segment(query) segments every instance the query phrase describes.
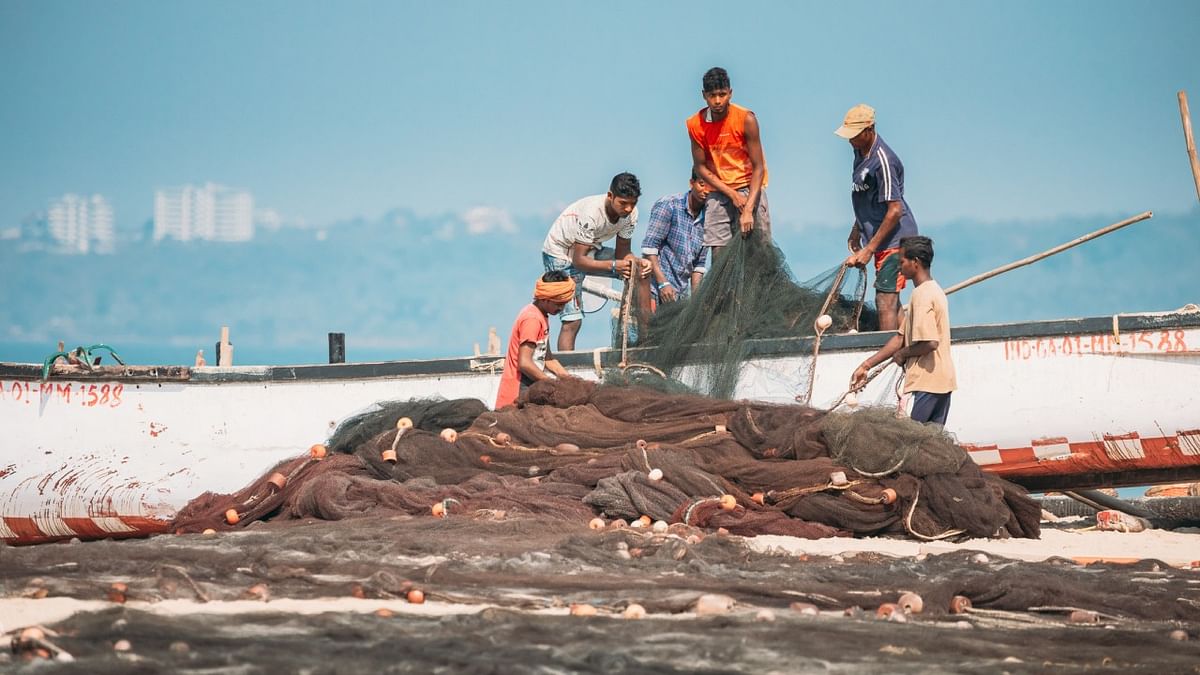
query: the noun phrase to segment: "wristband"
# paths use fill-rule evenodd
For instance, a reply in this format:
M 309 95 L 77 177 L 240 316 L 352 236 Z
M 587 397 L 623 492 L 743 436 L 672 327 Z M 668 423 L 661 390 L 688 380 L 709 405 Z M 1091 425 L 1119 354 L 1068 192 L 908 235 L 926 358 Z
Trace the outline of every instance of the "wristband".
M 614 259 L 611 263 L 610 273 L 615 275 L 616 273 L 616 262 Z
M 659 283 L 660 288 L 670 287 L 674 286 L 668 281 L 665 281 Z

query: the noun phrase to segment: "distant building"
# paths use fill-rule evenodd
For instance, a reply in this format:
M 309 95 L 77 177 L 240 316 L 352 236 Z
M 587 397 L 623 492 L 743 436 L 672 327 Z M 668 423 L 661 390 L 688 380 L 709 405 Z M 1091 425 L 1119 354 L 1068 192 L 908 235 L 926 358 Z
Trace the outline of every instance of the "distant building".
M 58 249 L 64 252 L 85 254 L 91 251 L 102 253 L 112 252 L 114 241 L 114 217 L 112 207 L 102 195 L 83 196 L 74 194 L 66 194 L 51 203 L 46 216 L 46 229 L 50 238 Z
M 199 187 L 188 185 L 156 191 L 153 222 L 153 237 L 155 241 L 171 238 L 181 241 L 201 240 L 233 242 L 252 240 L 255 232 L 253 196 L 250 192 L 211 183 Z

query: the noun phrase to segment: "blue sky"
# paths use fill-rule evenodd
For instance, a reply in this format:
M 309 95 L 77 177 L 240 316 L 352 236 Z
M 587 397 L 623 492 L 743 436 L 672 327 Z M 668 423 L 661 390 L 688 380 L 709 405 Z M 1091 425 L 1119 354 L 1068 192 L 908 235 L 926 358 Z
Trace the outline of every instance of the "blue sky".
M 879 129 L 907 164 L 909 200 L 921 223 L 936 224 L 964 218 L 988 221 L 1143 211 L 1183 212 L 1196 203 L 1180 133 L 1175 91 L 1187 88 L 1200 103 L 1200 2 L 933 2 L 791 3 L 620 2 L 428 3 L 370 2 L 10 2 L 0 3 L 0 135 L 0 223 L 8 226 L 64 191 L 108 194 L 124 227 L 149 218 L 155 187 L 210 180 L 252 189 L 259 203 L 315 225 L 403 206 L 421 213 L 459 212 L 481 204 L 524 215 L 547 214 L 583 195 L 604 190 L 609 176 L 626 168 L 640 175 L 649 198 L 682 188 L 689 161 L 683 118 L 700 107 L 699 80 L 705 68 L 719 63 L 731 71 L 737 100 L 757 111 L 762 124 L 776 221 L 793 228 L 844 227 L 849 217 L 847 144 L 831 134 L 847 107 L 864 100 L 878 109 Z
M 275 208 L 287 219 L 322 226 L 359 216 L 376 222 L 397 207 L 437 231 L 408 243 L 436 256 L 442 247 L 458 247 L 480 266 L 446 275 L 464 294 L 483 285 L 512 289 L 469 325 L 498 325 L 503 335 L 538 270 L 537 243 L 560 208 L 582 196 L 604 191 L 612 174 L 630 169 L 643 179 L 643 215 L 655 197 L 685 189 L 690 160 L 683 120 L 701 107 L 700 75 L 720 64 L 732 74 L 735 100 L 757 111 L 771 174 L 770 198 L 777 237 L 802 280 L 839 263 L 851 214 L 848 185 L 851 150 L 831 132 L 851 105 L 866 101 L 878 110 L 878 129 L 905 162 L 907 198 L 922 228 L 941 242 L 939 263 L 945 285 L 1147 209 L 1160 218 L 1076 251 L 1033 274 L 1045 285 L 1061 274 L 1077 278 L 1071 291 L 1038 293 L 1017 273 L 963 296 L 955 315 L 972 322 L 1172 308 L 1197 299 L 1195 269 L 1173 266 L 1157 278 L 1152 263 L 1166 250 L 1200 250 L 1200 215 L 1180 129 L 1175 92 L 1187 89 L 1200 112 L 1200 2 L 773 2 L 192 2 L 6 2 L 0 11 L 0 232 L 65 192 L 106 194 L 114 205 L 118 229 L 138 229 L 151 215 L 155 188 L 212 181 L 253 190 L 258 206 Z M 54 332 L 92 343 L 104 325 L 67 321 L 38 332 L 24 325 L 14 335 L 35 336 L 39 345 Z M 497 259 L 495 241 L 478 234 L 503 234 L 530 242 L 528 259 Z M 1101 275 L 1106 265 L 1126 268 L 1120 294 L 1097 294 L 1085 275 Z M 467 351 L 460 320 L 453 335 L 435 336 L 452 354 Z M 69 257 L 29 260 L 29 264 L 74 269 Z M 241 343 L 278 344 L 277 334 L 246 335 Z M 385 346 L 390 326 L 366 336 Z M 353 337 L 373 329 L 339 323 Z M 129 325 L 128 332 L 150 335 L 156 327 Z M 600 324 L 584 346 L 604 339 Z M 309 341 L 320 347 L 324 324 Z M 448 302 L 446 318 L 463 312 Z

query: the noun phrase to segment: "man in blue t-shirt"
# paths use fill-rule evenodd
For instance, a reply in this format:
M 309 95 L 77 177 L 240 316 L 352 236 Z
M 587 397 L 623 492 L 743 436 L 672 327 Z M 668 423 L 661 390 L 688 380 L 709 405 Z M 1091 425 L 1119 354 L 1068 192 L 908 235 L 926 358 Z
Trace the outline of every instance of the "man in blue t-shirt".
M 881 331 L 895 331 L 899 324 L 899 292 L 905 287 L 905 278 L 900 272 L 900 239 L 918 234 L 917 224 L 904 197 L 904 167 L 899 158 L 875 131 L 875 110 L 868 105 L 859 104 L 850 109 L 835 134 L 848 140 L 854 150 L 851 197 L 855 218 L 848 240 L 851 253 L 844 264 L 863 267 L 873 259 L 876 272 L 876 303 Z

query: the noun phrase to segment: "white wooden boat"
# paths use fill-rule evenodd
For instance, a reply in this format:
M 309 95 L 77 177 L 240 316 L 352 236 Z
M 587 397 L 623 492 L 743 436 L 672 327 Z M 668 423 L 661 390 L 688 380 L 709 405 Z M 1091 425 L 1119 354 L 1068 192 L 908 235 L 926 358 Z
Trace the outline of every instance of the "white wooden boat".
M 39 364 L 0 364 L 0 427 L 5 431 L 0 460 L 0 538 L 9 543 L 32 543 L 57 539 L 135 536 L 163 530 L 179 508 L 204 491 L 230 492 L 239 489 L 277 462 L 324 440 L 339 421 L 379 400 L 437 397 L 494 400 L 502 364 L 491 356 L 420 361 L 264 367 L 101 367 L 90 373 L 59 365 L 45 382 Z M 981 466 L 1033 489 L 1119 485 L 1200 479 L 1200 312 L 1190 308 L 1176 312 L 955 328 L 953 352 L 961 388 L 954 396 L 948 427 Z M 812 338 L 756 341 L 738 384 L 738 398 L 792 403 L 811 360 Z M 826 407 L 842 396 L 853 368 L 887 339 L 883 333 L 825 336 L 817 363 L 812 403 Z M 565 366 L 582 377 L 596 378 L 596 366 L 615 367 L 620 355 L 608 350 L 560 354 Z M 862 403 L 895 404 L 896 369 L 874 381 L 859 398 Z

